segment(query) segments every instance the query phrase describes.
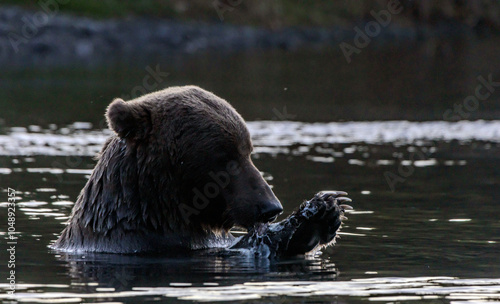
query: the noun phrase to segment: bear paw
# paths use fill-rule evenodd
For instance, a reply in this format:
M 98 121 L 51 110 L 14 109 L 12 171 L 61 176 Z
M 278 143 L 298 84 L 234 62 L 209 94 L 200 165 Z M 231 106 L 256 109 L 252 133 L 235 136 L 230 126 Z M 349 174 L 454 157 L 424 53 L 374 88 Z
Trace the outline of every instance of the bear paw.
M 323 191 L 318 193 L 310 200 L 306 201 L 286 219 L 278 223 L 266 224 L 262 224 L 257 226 L 246 235 L 239 240 L 232 248 L 266 248 L 264 251 L 272 256 L 288 256 L 304 254 L 314 251 L 322 247 L 327 246 L 333 242 L 344 217 L 345 210 L 350 210 L 354 208 L 344 203 L 352 202 L 350 198 L 346 197 L 347 193 L 342 191 Z
M 353 209 L 350 205 L 344 204 L 353 201 L 346 197 L 347 193 L 342 191 L 323 191 L 318 193 L 310 200 L 303 203 L 296 212 L 290 216 L 290 220 L 297 221 L 295 232 L 291 236 L 286 249 L 285 253 L 292 255 L 301 254 L 316 250 L 330 244 L 334 241 L 343 219 L 347 219 L 344 215 L 345 211 Z

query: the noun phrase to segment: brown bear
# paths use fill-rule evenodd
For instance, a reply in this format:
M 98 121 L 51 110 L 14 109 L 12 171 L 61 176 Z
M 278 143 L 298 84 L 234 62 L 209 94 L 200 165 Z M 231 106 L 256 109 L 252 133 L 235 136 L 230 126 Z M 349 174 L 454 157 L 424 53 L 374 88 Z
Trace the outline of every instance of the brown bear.
M 338 203 L 347 200 L 342 192 L 321 194 L 299 209 L 293 216 L 282 222 L 289 224 L 286 231 L 273 224 L 264 224 L 274 220 L 283 210 L 280 203 L 251 160 L 252 145 L 249 132 L 242 118 L 229 103 L 213 94 L 195 86 L 168 88 L 127 102 L 117 98 L 109 105 L 106 115 L 109 126 L 116 134 L 105 143 L 92 174 L 75 203 L 69 223 L 52 247 L 59 250 L 122 253 L 165 252 L 220 247 L 242 248 L 252 246 L 268 232 L 275 244 L 267 244 L 274 255 L 301 254 L 332 241 L 339 226 L 344 207 Z M 251 233 L 242 238 L 236 240 L 228 231 L 235 226 L 246 227 Z M 308 216 L 296 216 L 301 212 Z

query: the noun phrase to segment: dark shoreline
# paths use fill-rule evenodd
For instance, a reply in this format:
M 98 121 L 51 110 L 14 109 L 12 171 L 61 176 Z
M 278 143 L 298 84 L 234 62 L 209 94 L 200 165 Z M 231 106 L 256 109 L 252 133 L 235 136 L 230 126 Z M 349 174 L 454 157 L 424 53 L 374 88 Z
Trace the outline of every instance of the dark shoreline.
M 302 48 L 313 48 L 332 47 L 340 50 L 339 45 L 344 42 L 354 45 L 355 27 L 363 29 L 366 22 L 351 27 L 321 28 L 286 28 L 274 31 L 266 29 L 220 23 L 191 23 L 166 20 L 148 20 L 139 18 L 114 20 L 97 20 L 58 13 L 50 14 L 43 11 L 31 11 L 16 7 L 0 7 L 0 62 L 3 66 L 66 65 L 81 63 L 106 62 L 117 58 L 131 60 L 137 60 L 160 56 L 191 54 L 206 52 L 228 53 L 245 51 L 274 49 L 295 50 Z M 473 29 L 458 23 L 444 23 L 432 27 L 422 26 L 403 28 L 393 24 L 383 27 L 379 34 L 371 39 L 374 45 L 396 43 L 424 40 L 434 37 L 452 37 L 473 36 L 477 33 Z

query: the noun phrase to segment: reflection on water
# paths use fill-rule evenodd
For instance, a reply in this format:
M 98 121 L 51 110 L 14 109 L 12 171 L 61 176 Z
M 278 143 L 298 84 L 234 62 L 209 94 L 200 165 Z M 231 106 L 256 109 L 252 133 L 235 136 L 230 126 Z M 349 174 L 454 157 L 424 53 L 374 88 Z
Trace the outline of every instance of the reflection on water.
M 18 291 L 14 301 L 62 303 L 79 302 L 175 302 L 179 299 L 198 301 L 216 300 L 277 303 L 305 301 L 328 302 L 450 302 L 500 300 L 500 265 L 497 260 L 500 247 L 498 207 L 500 199 L 500 105 L 497 91 L 470 113 L 469 121 L 442 122 L 443 114 L 475 91 L 478 76 L 493 74 L 498 80 L 500 44 L 497 38 L 483 41 L 441 42 L 453 50 L 447 57 L 429 52 L 428 45 L 389 47 L 381 50 L 367 48 L 348 66 L 341 52 L 273 52 L 206 57 L 168 58 L 138 66 L 120 64 L 89 68 L 3 70 L 0 99 L 0 182 L 0 223 L 7 223 L 7 186 L 18 190 L 16 232 L 19 239 L 16 257 Z M 215 252 L 195 253 L 191 256 L 65 255 L 49 250 L 47 246 L 56 239 L 95 163 L 92 158 L 111 133 L 104 129 L 103 111 L 114 97 L 127 94 L 143 80 L 146 64 L 161 64 L 161 70 L 171 73 L 163 85 L 198 84 L 229 100 L 247 120 L 255 145 L 254 161 L 283 204 L 286 217 L 304 200 L 321 190 L 337 189 L 349 192 L 355 210 L 349 213 L 336 245 L 313 257 L 272 262 L 239 254 L 230 256 Z M 0 242 L 0 280 L 7 277 L 5 242 Z M 9 289 L 5 281 L 0 281 L 1 290 Z M 6 229 L 0 228 L 0 237 L 7 237 Z
M 500 223 L 497 215 L 500 158 L 498 121 L 445 123 L 375 122 L 314 124 L 293 122 L 272 122 L 257 121 L 248 123 L 256 145 L 255 161 L 284 205 L 286 217 L 304 199 L 322 189 L 336 188 L 349 191 L 355 210 L 349 211 L 337 245 L 316 256 L 276 262 L 237 253 L 197 252 L 189 256 L 137 256 L 98 254 L 65 255 L 48 250 L 47 245 L 56 239 L 68 217 L 77 195 L 95 164 L 91 156 L 99 150 L 109 131 L 63 127 L 71 131 L 38 129 L 34 132 L 14 127 L 1 137 L 0 159 L 4 176 L 19 192 L 16 222 L 19 239 L 18 264 L 21 281 L 15 300 L 37 302 L 73 302 L 109 299 L 120 302 L 154 301 L 171 298 L 198 301 L 220 300 L 279 301 L 285 294 L 292 303 L 295 297 L 310 297 L 319 301 L 330 301 L 331 297 L 356 297 L 356 301 L 411 301 L 500 299 L 500 285 L 497 279 L 472 280 L 467 278 L 494 278 L 500 276 L 498 261 Z M 403 179 L 396 184 L 393 192 L 385 176 L 389 171 Z M 0 204 L 0 220 L 6 221 L 6 202 Z M 407 136 L 386 126 L 405 128 Z M 56 148 L 65 145 L 66 156 Z M 423 158 L 411 156 L 419 152 Z
M 444 122 L 415 122 L 403 121 L 369 122 L 323 123 L 308 123 L 285 121 L 253 121 L 247 123 L 257 153 L 280 153 L 298 155 L 309 155 L 309 159 L 314 161 L 331 162 L 335 157 L 353 153 L 359 148 L 354 145 L 346 148 L 341 152 L 336 152 L 326 147 L 318 146 L 314 147 L 314 151 L 325 155 L 325 157 L 310 156 L 312 146 L 316 144 L 339 144 L 356 143 L 405 145 L 414 144 L 418 146 L 434 141 L 441 141 L 445 142 L 456 141 L 463 143 L 474 141 L 500 142 L 500 120 L 484 121 L 474 121 Z M 92 156 L 98 153 L 107 138 L 113 134 L 109 129 L 99 130 L 88 130 L 77 128 L 73 125 L 54 130 L 48 129 L 36 128 L 37 132 L 33 132 L 21 127 L 13 127 L 6 130 L 7 135 L 0 135 L 0 155 L 67 155 Z M 33 172 L 62 173 L 60 169 L 54 168 L 29 168 Z M 415 166 L 421 166 L 434 165 L 432 161 L 422 161 Z M 364 165 L 361 161 L 350 160 L 354 164 Z M 77 169 L 72 173 L 89 173 Z M 4 168 L 4 172 L 8 172 L 8 168 Z
M 72 283 L 73 286 L 81 286 L 86 292 L 76 293 L 66 292 L 71 287 L 67 285 L 46 285 L 24 284 L 20 286 L 20 290 L 13 299 L 24 302 L 53 303 L 65 302 L 70 303 L 83 301 L 102 300 L 111 298 L 121 301 L 142 301 L 148 298 L 158 296 L 157 301 L 163 297 L 202 302 L 223 301 L 238 301 L 263 300 L 267 303 L 283 303 L 281 296 L 291 297 L 290 303 L 307 297 L 308 301 L 332 300 L 339 296 L 347 296 L 379 302 L 414 301 L 431 303 L 436 301 L 457 303 L 464 301 L 463 303 L 480 303 L 477 301 L 500 301 L 500 279 L 459 279 L 451 277 L 417 277 L 413 278 L 379 277 L 339 282 L 287 281 L 271 281 L 249 282 L 219 287 L 217 283 L 187 283 L 183 282 L 171 283 L 166 287 L 135 287 L 128 291 L 119 291 L 112 287 L 103 287 L 97 284 Z M 128 274 L 119 278 L 124 280 L 128 278 Z M 1 300 L 9 297 L 0 295 Z M 35 289 L 39 292 L 29 293 Z M 58 291 L 44 291 L 45 289 Z
M 110 63 L 104 66 L 91 67 L 45 68 L 29 68 L 17 70 L 4 69 L 0 81 L 0 108 L 5 126 L 20 126 L 39 125 L 45 128 L 65 125 L 78 121 L 91 122 L 96 130 L 105 125 L 104 114 L 105 108 L 114 98 L 126 95 L 134 97 L 134 88 L 142 85 L 147 66 L 157 67 L 170 74 L 158 87 L 158 89 L 175 85 L 195 84 L 213 92 L 229 101 L 242 115 L 246 120 L 294 120 L 308 122 L 397 120 L 425 121 L 442 120 L 446 111 L 454 108 L 455 104 L 463 104 L 466 97 L 475 94 L 479 75 L 487 78 L 490 74 L 498 82 L 500 67 L 500 37 L 490 39 L 453 41 L 443 39 L 415 45 L 402 44 L 379 49 L 367 48 L 348 65 L 339 48 L 319 51 L 309 50 L 294 52 L 277 51 L 233 54 L 217 54 L 181 57 L 164 56 L 145 62 Z M 485 100 L 481 100 L 473 111 L 467 111 L 461 119 L 473 120 L 484 119 L 498 119 L 500 115 L 499 89 Z M 446 54 L 428 52 L 437 45 L 452 51 Z

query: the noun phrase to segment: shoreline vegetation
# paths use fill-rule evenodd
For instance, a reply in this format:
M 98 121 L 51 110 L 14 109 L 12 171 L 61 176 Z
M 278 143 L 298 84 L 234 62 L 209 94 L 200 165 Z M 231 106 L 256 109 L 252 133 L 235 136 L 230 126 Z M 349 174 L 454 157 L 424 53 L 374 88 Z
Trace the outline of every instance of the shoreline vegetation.
M 306 47 L 332 47 L 342 52 L 347 61 L 370 43 L 409 42 L 439 37 L 445 38 L 475 35 L 495 35 L 500 33 L 500 1 L 438 1 L 406 1 L 390 0 L 345 2 L 339 1 L 292 2 L 287 0 L 273 1 L 233 0 L 194 1 L 74 0 L 0 0 L 0 60 L 4 65 L 51 64 L 62 64 L 78 62 L 100 62 L 115 58 L 147 58 L 169 54 L 190 54 L 206 51 L 221 53 L 265 49 L 295 50 Z

